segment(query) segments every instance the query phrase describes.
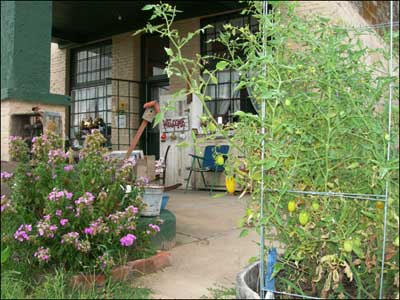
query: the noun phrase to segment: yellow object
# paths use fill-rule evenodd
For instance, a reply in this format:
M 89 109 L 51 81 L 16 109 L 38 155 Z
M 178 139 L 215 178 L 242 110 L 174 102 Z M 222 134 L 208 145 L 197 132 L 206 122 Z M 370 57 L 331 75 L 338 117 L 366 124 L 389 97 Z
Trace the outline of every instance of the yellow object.
M 220 166 L 222 166 L 224 163 L 224 157 L 222 155 L 218 155 L 215 160 L 215 163 Z
M 375 206 L 376 206 L 377 209 L 384 209 L 384 203 L 379 201 L 380 202 L 377 202 Z
M 288 211 L 290 212 L 294 212 L 296 208 L 296 202 L 294 200 L 290 200 L 292 201 L 289 201 L 288 206 Z
M 228 193 L 233 194 L 235 191 L 235 181 L 233 177 L 229 176 L 230 177 L 226 177 L 225 184 L 226 184 L 226 188 Z

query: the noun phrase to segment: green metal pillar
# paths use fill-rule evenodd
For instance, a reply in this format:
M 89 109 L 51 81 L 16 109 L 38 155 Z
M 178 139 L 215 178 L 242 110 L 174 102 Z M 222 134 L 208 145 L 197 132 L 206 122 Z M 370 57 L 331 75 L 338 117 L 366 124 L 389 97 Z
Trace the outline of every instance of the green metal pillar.
M 50 82 L 50 54 L 52 22 L 52 1 L 1 1 L 1 100 L 14 99 L 24 101 L 41 102 L 41 103 L 69 105 L 69 97 L 63 95 L 49 94 Z

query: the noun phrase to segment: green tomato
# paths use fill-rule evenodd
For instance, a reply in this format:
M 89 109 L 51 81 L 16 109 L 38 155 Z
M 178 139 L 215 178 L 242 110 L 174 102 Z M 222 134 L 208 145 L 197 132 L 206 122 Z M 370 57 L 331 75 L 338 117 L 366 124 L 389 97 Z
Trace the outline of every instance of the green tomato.
M 213 124 L 215 123 L 210 123 L 208 127 L 209 131 L 212 133 L 214 133 L 216 130 L 217 129 L 215 125 Z
M 399 236 L 397 236 L 394 241 L 393 243 L 395 247 L 399 247 Z
M 318 202 L 314 201 L 313 203 L 312 201 L 312 208 L 314 211 L 318 211 L 320 207 L 320 204 Z
M 220 166 L 222 166 L 224 163 L 224 157 L 222 155 L 218 155 L 215 160 L 215 163 Z
M 296 202 L 294 200 L 290 200 L 292 201 L 289 201 L 288 206 L 288 211 L 290 212 L 294 212 L 296 208 Z
M 307 212 L 301 212 L 299 215 L 299 220 L 300 224 L 304 226 L 305 225 L 307 224 L 309 220 L 309 216 Z
M 353 248 L 353 242 L 351 240 L 348 240 L 344 241 L 343 247 L 345 252 L 350 252 L 348 253 L 352 252 Z

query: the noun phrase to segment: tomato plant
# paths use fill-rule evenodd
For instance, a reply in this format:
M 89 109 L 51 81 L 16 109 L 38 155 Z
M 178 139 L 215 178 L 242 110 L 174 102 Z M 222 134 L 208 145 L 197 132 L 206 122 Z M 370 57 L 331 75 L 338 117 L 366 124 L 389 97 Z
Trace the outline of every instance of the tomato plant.
M 275 238 L 284 245 L 284 250 L 275 268 L 278 290 L 300 292 L 323 297 L 339 297 L 376 298 L 379 284 L 383 231 L 383 211 L 375 207 L 375 202 L 323 196 L 305 196 L 298 202 L 300 211 L 297 215 L 293 207 L 290 190 L 385 195 L 385 181 L 389 182 L 391 196 L 388 202 L 388 242 L 384 264 L 385 270 L 384 291 L 388 297 L 395 297 L 398 289 L 398 250 L 395 246 L 398 234 L 399 184 L 398 151 L 393 151 L 393 158 L 387 162 L 387 142 L 394 137 L 386 135 L 388 122 L 387 105 L 382 104 L 388 96 L 389 84 L 399 80 L 387 75 L 386 64 L 387 47 L 384 43 L 381 49 L 369 49 L 362 41 L 363 32 L 336 26 L 327 18 L 317 17 L 301 18 L 296 11 L 296 3 L 279 1 L 272 2 L 272 11 L 266 16 L 261 12 L 261 2 L 250 2 L 243 15 L 252 15 L 259 23 L 258 30 L 226 24 L 216 40 L 227 48 L 225 55 L 217 57 L 220 61 L 213 70 L 206 64 L 208 57 L 183 57 L 182 50 L 193 38 L 204 32 L 204 27 L 183 37 L 171 25 L 177 12 L 170 4 L 150 5 L 153 10 L 152 19 L 161 18 L 164 22 L 156 26 L 148 24 L 144 30 L 170 38 L 170 48 L 166 49 L 169 59 L 166 71 L 169 76 L 177 76 L 187 83 L 188 87 L 183 93 L 192 93 L 202 102 L 204 111 L 218 134 L 226 138 L 234 151 L 230 151 L 226 170 L 245 191 L 250 191 L 253 202 L 248 206 L 246 224 L 253 223 L 267 227 L 266 232 L 276 232 Z M 254 106 L 259 109 L 264 100 L 266 107 L 265 117 L 239 111 L 234 114 L 239 121 L 221 126 L 216 123 L 207 107 L 206 86 L 217 81 L 216 72 L 228 69 L 238 70 L 240 76 L 237 89 L 246 89 Z M 261 220 L 259 203 L 262 178 L 266 187 L 265 217 Z M 394 136 L 398 136 L 398 117 L 395 112 L 394 125 Z M 265 157 L 261 155 L 263 140 L 265 144 Z M 261 165 L 265 171 L 264 177 L 261 173 Z M 394 96 L 398 100 L 398 89 Z

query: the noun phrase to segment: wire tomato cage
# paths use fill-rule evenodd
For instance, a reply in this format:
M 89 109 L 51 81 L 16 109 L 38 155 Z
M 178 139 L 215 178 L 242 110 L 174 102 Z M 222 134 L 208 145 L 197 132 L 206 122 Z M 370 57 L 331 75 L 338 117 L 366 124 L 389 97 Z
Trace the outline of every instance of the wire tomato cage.
M 265 193 L 284 193 L 306 195 L 328 197 L 337 197 L 352 201 L 354 200 L 363 201 L 378 201 L 384 203 L 383 232 L 379 286 L 379 298 L 383 298 L 384 268 L 386 243 L 387 227 L 388 202 L 389 196 L 389 181 L 388 177 L 386 178 L 385 189 L 385 193 L 381 195 L 377 194 L 367 194 L 328 192 L 314 191 L 292 190 L 266 189 L 264 184 L 265 170 L 263 163 L 261 169 L 260 205 L 261 209 L 260 214 L 260 219 L 263 219 L 265 214 L 264 209 Z M 276 294 L 307 299 L 323 299 L 323 298 L 281 291 L 265 287 L 265 259 L 264 255 L 265 251 L 265 226 L 260 224 L 260 266 L 259 270 L 260 288 L 259 292 L 262 299 L 271 298 Z M 342 28 L 349 30 L 385 28 L 389 28 L 390 53 L 389 60 L 389 76 L 393 77 L 393 28 L 400 25 L 398 21 L 393 22 L 393 1 L 390 1 L 390 22 L 365 26 L 346 28 Z M 387 143 L 387 151 L 386 160 L 388 163 L 391 158 L 391 143 L 392 111 L 393 83 L 390 81 L 389 89 L 388 106 Z M 261 104 L 261 119 L 262 121 L 261 134 L 265 135 L 266 98 L 263 98 Z M 263 1 L 262 8 L 264 16 L 268 14 L 268 1 Z M 265 142 L 262 138 L 261 146 L 262 150 L 261 155 L 261 160 L 265 160 Z M 266 56 L 267 38 L 265 35 L 263 41 L 263 56 Z M 267 74 L 266 66 L 263 71 Z

